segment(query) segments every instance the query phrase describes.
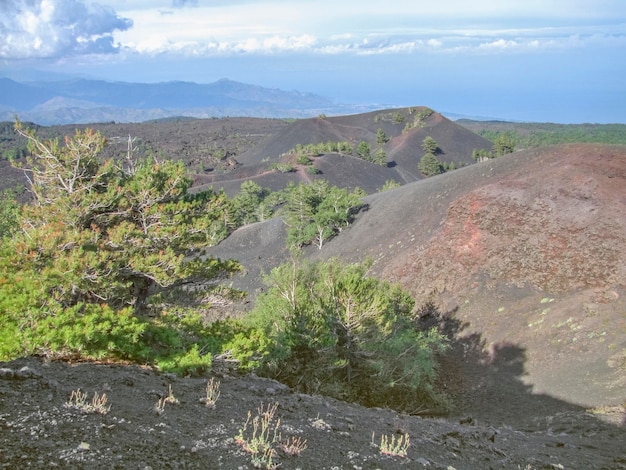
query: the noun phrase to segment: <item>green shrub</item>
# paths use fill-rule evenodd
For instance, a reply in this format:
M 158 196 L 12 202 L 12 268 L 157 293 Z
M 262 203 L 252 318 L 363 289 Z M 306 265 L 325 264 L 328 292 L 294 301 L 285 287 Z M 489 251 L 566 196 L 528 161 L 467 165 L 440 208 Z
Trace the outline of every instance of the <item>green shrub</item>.
M 392 115 L 391 119 L 392 123 L 396 124 L 400 124 L 404 122 L 405 121 L 405 117 L 402 113 L 398 112 L 394 112 Z
M 397 188 L 401 186 L 401 184 L 394 180 L 387 180 L 383 186 L 383 187 L 379 189 L 379 192 L 382 192 L 388 190 Z
M 296 160 L 296 163 L 302 165 L 309 165 L 311 164 L 311 160 L 308 156 L 304 155 L 299 155 Z
M 295 171 L 295 169 L 291 164 L 287 163 L 275 163 L 268 167 L 272 170 L 276 170 L 282 173 L 287 173 Z
M 271 342 L 269 338 L 263 330 L 245 325 L 241 322 L 237 320 L 227 320 L 213 323 L 210 328 L 212 341 L 211 346 L 214 354 L 226 354 L 237 361 L 239 370 L 244 371 L 250 371 L 258 369 L 268 354 Z
M 306 393 L 319 393 L 361 403 L 367 406 L 386 406 L 407 410 L 441 403 L 432 388 L 436 369 L 436 353 L 446 348 L 445 338 L 434 329 L 426 332 L 419 331 L 415 325 L 412 299 L 397 286 L 377 280 L 367 275 L 368 265 L 345 265 L 336 260 L 311 264 L 294 260 L 274 269 L 266 280 L 269 290 L 258 299 L 257 306 L 246 320 L 251 327 L 262 330 L 269 341 L 269 352 L 262 358 L 260 371 Z
M 23 272 L 13 275 L 4 271 L 0 288 L 0 360 L 7 360 L 30 355 L 62 356 L 79 356 L 84 358 L 99 359 L 106 357 L 122 359 L 136 359 L 146 355 L 146 345 L 142 343 L 142 336 L 146 327 L 145 323 L 132 315 L 132 309 L 115 310 L 104 304 L 91 304 L 79 303 L 68 307 L 47 297 L 45 286 L 36 275 L 30 276 Z
M 157 364 L 161 370 L 183 375 L 199 375 L 210 369 L 212 364 L 212 358 L 211 354 L 201 354 L 196 343 L 190 349 L 183 351 L 178 354 L 170 354 L 157 360 Z

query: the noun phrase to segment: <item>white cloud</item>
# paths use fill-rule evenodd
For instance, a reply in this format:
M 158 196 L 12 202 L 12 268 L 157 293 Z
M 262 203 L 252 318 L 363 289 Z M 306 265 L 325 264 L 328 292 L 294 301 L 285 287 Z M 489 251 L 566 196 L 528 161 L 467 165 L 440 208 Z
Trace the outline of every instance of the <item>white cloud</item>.
M 494 41 L 486 43 L 481 43 L 478 48 L 485 49 L 509 49 L 516 48 L 520 47 L 520 43 L 514 40 L 506 40 L 501 38 Z
M 361 55 L 464 52 L 482 54 L 586 47 L 585 45 L 619 47 L 626 39 L 626 4 L 616 0 L 598 0 L 591 8 L 586 0 L 553 1 L 548 3 L 543 0 L 474 0 L 440 0 L 436 2 L 408 2 L 397 0 L 375 2 L 318 0 L 98 0 L 110 6 L 89 3 L 85 0 L 0 0 L 0 58 L 53 57 L 82 53 L 126 51 L 131 54 L 175 54 L 191 56 L 272 55 L 283 53 L 340 54 Z
M 428 3 L 393 0 L 384 3 L 328 0 L 283 1 L 275 0 L 211 1 L 197 1 L 196 8 L 171 11 L 165 16 L 156 8 L 124 11 L 136 21 L 133 29 L 115 34 L 117 39 L 129 48 L 153 53 L 177 51 L 204 55 L 253 54 L 257 55 L 298 52 L 321 54 L 348 54 L 359 55 L 411 53 L 418 51 L 440 52 L 499 53 L 506 51 L 540 51 L 548 48 L 581 47 L 593 36 L 595 44 L 626 36 L 624 24 L 619 22 L 622 17 L 626 23 L 625 8 L 610 0 L 600 1 L 592 9 L 584 0 L 555 1 L 548 4 L 542 0 L 477 0 L 469 3 L 465 0 L 443 0 Z M 570 39 L 575 33 L 580 36 L 580 44 L 574 44 Z M 162 0 L 158 7 L 169 5 L 170 0 Z
M 119 17 L 112 8 L 95 3 L 87 4 L 79 0 L 37 0 L 25 2 L 18 0 L 3 0 L 0 4 L 0 59 L 48 58 L 71 54 L 109 53 L 116 52 L 118 48 L 113 39 L 113 31 L 129 29 L 132 25 L 131 19 Z

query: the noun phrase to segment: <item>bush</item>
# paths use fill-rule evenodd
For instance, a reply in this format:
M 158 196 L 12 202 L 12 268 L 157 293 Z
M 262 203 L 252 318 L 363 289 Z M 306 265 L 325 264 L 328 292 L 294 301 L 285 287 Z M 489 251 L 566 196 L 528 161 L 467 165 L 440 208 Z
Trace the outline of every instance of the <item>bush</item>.
M 336 260 L 312 264 L 293 261 L 273 269 L 266 280 L 269 290 L 259 298 L 257 305 L 247 320 L 250 326 L 261 330 L 269 340 L 269 351 L 262 361 L 260 371 L 305 393 L 319 393 L 358 402 L 367 406 L 387 406 L 405 410 L 414 409 L 419 406 L 432 406 L 439 401 L 432 388 L 436 367 L 436 353 L 446 348 L 445 339 L 434 329 L 424 332 L 418 330 L 412 313 L 413 300 L 397 286 L 377 280 L 367 275 L 368 265 L 345 265 Z
M 282 173 L 287 173 L 296 171 L 292 164 L 286 163 L 275 163 L 271 165 L 270 166 L 270 170 L 276 170 Z
M 371 149 L 370 145 L 366 142 L 364 141 L 360 141 L 357 147 L 357 155 L 361 158 L 365 160 L 370 160 L 371 156 Z
M 309 165 L 311 164 L 311 160 L 308 156 L 304 155 L 299 155 L 296 160 L 296 163 L 300 165 Z
M 142 336 L 146 327 L 146 323 L 133 316 L 131 308 L 115 310 L 105 304 L 91 304 L 79 303 L 68 307 L 47 296 L 48 287 L 44 280 L 33 273 L 29 276 L 25 271 L 14 274 L 2 269 L 2 281 L 0 288 L 0 360 L 4 361 L 30 355 L 43 355 L 55 357 L 79 356 L 84 358 L 101 359 L 105 357 L 121 359 L 136 359 L 144 357 L 147 351 L 146 345 L 142 343 Z M 5 257 L 2 268 L 8 264 Z
M 401 184 L 394 180 L 387 180 L 383 186 L 383 187 L 379 189 L 379 192 L 382 192 L 388 190 L 397 188 L 401 186 Z

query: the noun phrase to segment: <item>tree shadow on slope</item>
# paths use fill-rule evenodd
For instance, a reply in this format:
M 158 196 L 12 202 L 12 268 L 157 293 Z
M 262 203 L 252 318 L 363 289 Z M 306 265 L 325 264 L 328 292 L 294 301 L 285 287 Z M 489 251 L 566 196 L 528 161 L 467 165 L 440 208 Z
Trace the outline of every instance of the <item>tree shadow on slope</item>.
M 449 395 L 454 405 L 451 415 L 460 418 L 462 422 L 470 423 L 477 420 L 494 425 L 511 425 L 518 429 L 549 429 L 556 421 L 569 419 L 575 429 L 574 421 L 587 424 L 585 426 L 607 425 L 585 408 L 545 394 L 533 393 L 533 385 L 524 382 L 526 357 L 525 349 L 517 345 L 509 343 L 501 343 L 488 346 L 486 341 L 479 333 L 466 333 L 470 325 L 455 317 L 456 310 L 442 314 L 435 310 L 423 307 L 418 320 L 421 328 L 436 325 L 449 339 L 451 348 L 441 359 L 440 377 L 438 387 Z M 622 426 L 626 425 L 626 410 L 622 407 L 611 411 L 614 417 L 611 422 Z

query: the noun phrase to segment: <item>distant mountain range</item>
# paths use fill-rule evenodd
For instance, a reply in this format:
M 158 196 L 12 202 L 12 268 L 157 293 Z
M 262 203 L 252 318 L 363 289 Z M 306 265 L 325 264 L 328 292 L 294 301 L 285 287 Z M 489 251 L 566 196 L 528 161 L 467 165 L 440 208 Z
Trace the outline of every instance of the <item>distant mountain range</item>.
M 22 120 L 44 125 L 91 123 L 100 122 L 138 122 L 175 116 L 185 116 L 202 118 L 236 116 L 279 118 L 294 117 L 311 117 L 323 114 L 349 114 L 363 112 L 375 109 L 380 106 L 343 104 L 315 94 L 269 88 L 222 79 L 210 84 L 201 84 L 179 81 L 159 83 L 134 83 L 79 79 L 44 82 L 20 82 L 0 77 L 0 121 L 12 121 L 16 115 Z

